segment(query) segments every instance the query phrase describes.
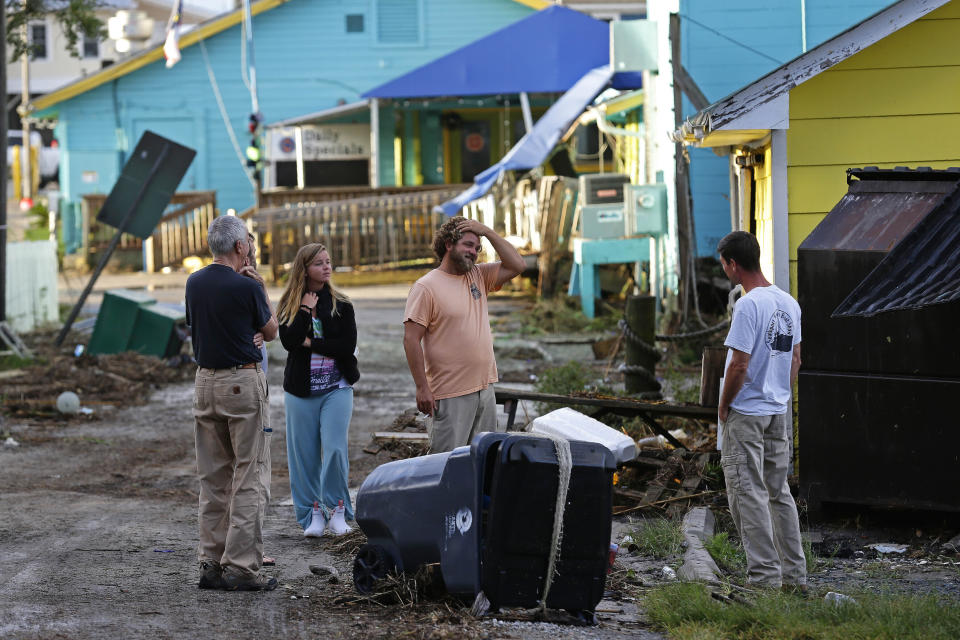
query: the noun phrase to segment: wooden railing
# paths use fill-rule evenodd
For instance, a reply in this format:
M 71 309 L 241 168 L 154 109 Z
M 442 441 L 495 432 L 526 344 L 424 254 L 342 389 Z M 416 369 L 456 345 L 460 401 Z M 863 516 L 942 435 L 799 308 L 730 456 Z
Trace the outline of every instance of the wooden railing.
M 192 255 L 207 255 L 206 236 L 207 228 L 216 215 L 216 191 L 198 191 L 194 192 L 179 192 L 173 195 L 166 214 L 161 219 L 151 237 L 147 239 L 144 253 L 144 242 L 140 238 L 129 234 L 123 234 L 115 251 L 115 261 L 139 268 L 143 260 L 142 255 L 146 253 L 146 267 L 148 271 L 158 271 L 164 267 L 178 264 L 185 258 Z M 84 251 L 93 259 L 108 246 L 116 231 L 114 227 L 100 223 L 96 218 L 106 199 L 106 194 L 90 194 L 83 197 L 83 218 L 86 231 Z
M 240 214 L 259 237 L 262 263 L 269 264 L 274 281 L 279 278 L 300 247 L 310 242 L 322 242 L 330 248 L 336 265 L 356 267 L 374 266 L 387 267 L 406 261 L 432 258 L 432 237 L 435 230 L 445 219 L 444 214 L 432 212 L 434 207 L 462 192 L 469 185 L 443 185 L 426 187 L 387 187 L 374 190 L 355 187 L 273 191 L 261 193 L 261 207 Z M 478 220 L 508 237 L 526 251 L 540 254 L 540 271 L 549 275 L 538 284 L 544 293 L 552 293 L 559 286 L 551 270 L 556 259 L 569 248 L 577 194 L 576 180 L 556 177 L 544 177 L 538 179 L 502 180 L 485 196 L 465 206 L 460 215 Z
M 365 186 L 323 187 L 314 187 L 302 189 L 284 188 L 277 188 L 261 191 L 259 205 L 261 209 L 267 209 L 283 207 L 288 205 L 299 206 L 311 203 L 338 201 L 387 195 L 420 193 L 433 190 L 466 189 L 469 185 L 457 185 L 442 184 L 438 185 L 400 186 L 371 187 Z
M 181 204 L 178 208 L 163 216 L 147 243 L 146 262 L 150 271 L 158 271 L 164 267 L 178 265 L 188 256 L 205 256 L 209 253 L 207 245 L 207 231 L 210 224 L 218 214 L 216 204 L 215 192 L 197 192 L 197 198 Z
M 324 202 L 299 202 L 295 205 L 258 209 L 248 220 L 259 237 L 264 263 L 269 263 L 274 281 L 279 278 L 285 265 L 293 260 L 300 246 L 312 242 L 322 242 L 330 248 L 337 265 L 357 267 L 370 266 L 388 267 L 407 261 L 428 258 L 433 255 L 431 247 L 434 231 L 446 219 L 443 214 L 434 212 L 433 208 L 463 191 L 463 185 L 447 185 L 443 188 L 420 190 L 403 189 L 402 192 Z

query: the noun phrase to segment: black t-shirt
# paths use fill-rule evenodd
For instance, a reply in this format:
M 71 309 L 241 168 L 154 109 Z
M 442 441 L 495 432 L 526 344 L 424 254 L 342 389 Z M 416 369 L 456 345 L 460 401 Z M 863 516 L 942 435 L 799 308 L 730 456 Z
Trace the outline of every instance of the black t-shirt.
M 253 335 L 269 322 L 272 314 L 261 286 L 255 281 L 239 274 L 227 266 L 214 263 L 190 275 L 187 281 L 185 295 L 187 322 L 190 326 L 194 353 L 199 367 L 215 369 L 225 368 L 262 361 L 262 352 L 253 344 Z

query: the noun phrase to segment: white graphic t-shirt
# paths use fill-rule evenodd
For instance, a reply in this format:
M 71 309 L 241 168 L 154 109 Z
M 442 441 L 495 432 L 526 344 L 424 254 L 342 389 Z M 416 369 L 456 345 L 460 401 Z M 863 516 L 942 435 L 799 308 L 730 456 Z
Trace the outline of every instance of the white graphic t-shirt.
M 318 395 L 339 387 L 349 386 L 343 377 L 334 359 L 312 352 L 310 364 L 310 377 L 309 388 L 311 395 Z M 313 338 L 321 338 L 323 334 L 322 324 L 318 318 L 312 318 Z
M 776 415 L 786 413 L 791 396 L 790 375 L 793 347 L 801 342 L 800 320 L 801 314 L 799 306 L 793 297 L 775 286 L 757 287 L 738 300 L 734 308 L 730 330 L 724 345 L 751 355 L 743 386 L 731 404 L 731 408 L 745 415 Z M 729 348 L 724 371 L 730 364 L 732 353 Z

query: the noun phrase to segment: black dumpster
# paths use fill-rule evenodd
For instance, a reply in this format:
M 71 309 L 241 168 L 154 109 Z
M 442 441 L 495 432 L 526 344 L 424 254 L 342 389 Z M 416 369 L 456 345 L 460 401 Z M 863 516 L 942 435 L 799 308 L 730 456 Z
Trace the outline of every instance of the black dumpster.
M 482 433 L 470 445 L 450 452 L 391 462 L 377 468 L 365 479 L 357 498 L 356 521 L 369 540 L 358 553 L 354 566 L 354 584 L 360 592 L 369 592 L 388 571 L 411 572 L 426 564 L 438 563 L 447 592 L 470 602 L 482 590 L 494 609 L 501 606 L 533 607 L 541 600 L 550 553 L 559 474 L 555 445 L 551 440 L 525 434 Z M 563 521 L 563 536 L 554 578 L 546 602 L 548 607 L 591 614 L 604 593 L 611 530 L 613 454 L 601 444 L 571 441 L 572 468 Z
M 960 394 L 960 345 L 954 335 L 960 311 L 960 170 L 944 171 L 866 168 L 848 170 L 848 192 L 798 247 L 798 298 L 802 311 L 803 364 L 799 376 L 799 427 L 800 489 L 812 512 L 829 503 L 957 512 L 960 508 L 953 479 L 960 473 L 960 437 L 953 402 Z

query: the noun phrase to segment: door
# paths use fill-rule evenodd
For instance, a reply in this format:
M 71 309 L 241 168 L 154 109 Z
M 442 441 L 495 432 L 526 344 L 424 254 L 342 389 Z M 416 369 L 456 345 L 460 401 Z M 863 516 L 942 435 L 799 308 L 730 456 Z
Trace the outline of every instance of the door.
M 473 182 L 475 176 L 491 166 L 490 135 L 490 122 L 486 120 L 475 120 L 473 121 L 464 121 L 461 130 L 461 181 L 466 183 Z

